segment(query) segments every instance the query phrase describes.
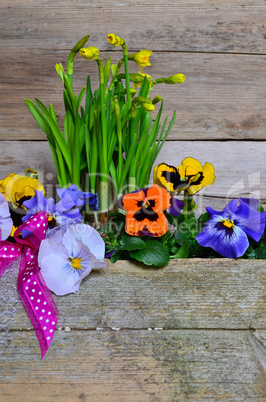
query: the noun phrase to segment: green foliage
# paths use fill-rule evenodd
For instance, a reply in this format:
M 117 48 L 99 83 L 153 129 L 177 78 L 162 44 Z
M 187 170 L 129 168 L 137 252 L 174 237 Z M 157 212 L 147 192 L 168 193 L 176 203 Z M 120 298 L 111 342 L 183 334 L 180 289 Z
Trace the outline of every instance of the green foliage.
M 107 183 L 111 181 L 114 185 L 117 194 L 122 194 L 123 190 L 129 185 L 131 191 L 148 184 L 152 167 L 170 131 L 176 116 L 175 112 L 167 129 L 167 117 L 160 123 L 163 106 L 162 97 L 156 97 L 154 104 L 162 101 L 153 124 L 151 114 L 146 108 L 155 108 L 150 98 L 151 82 L 140 74 L 129 74 L 127 51 L 125 41 L 123 41 L 123 57 L 115 68 L 111 64 L 111 56 L 104 65 L 99 56 L 95 58 L 99 72 L 99 88 L 93 91 L 91 85 L 90 76 L 88 76 L 86 84 L 77 95 L 73 91 L 73 74 L 75 57 L 85 45 L 91 35 L 87 35 L 78 41 L 69 54 L 67 61 L 67 71 L 65 72 L 62 64 L 56 64 L 56 71 L 63 84 L 63 98 L 65 110 L 64 124 L 61 129 L 58 123 L 57 116 L 51 103 L 48 109 L 39 99 L 35 98 L 36 104 L 30 100 L 25 100 L 26 104 L 37 123 L 46 135 L 58 174 L 58 180 L 61 187 L 67 187 L 73 183 L 87 191 L 98 192 L 101 210 L 106 212 L 109 204 L 108 200 L 110 188 L 106 185 L 101 185 L 101 181 Z M 129 88 L 130 80 L 134 76 L 140 87 Z M 123 63 L 125 68 L 125 73 L 119 73 Z

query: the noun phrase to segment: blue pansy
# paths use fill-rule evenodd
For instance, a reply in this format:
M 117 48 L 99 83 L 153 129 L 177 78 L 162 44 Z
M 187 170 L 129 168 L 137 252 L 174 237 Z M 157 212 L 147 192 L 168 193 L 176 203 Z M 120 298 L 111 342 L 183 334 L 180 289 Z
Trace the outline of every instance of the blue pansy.
M 67 209 L 63 207 L 62 203 L 55 204 L 53 198 L 46 199 L 41 191 L 35 191 L 35 196 L 30 199 L 31 200 L 24 201 L 23 206 L 27 207 L 27 213 L 22 219 L 23 222 L 30 218 L 34 214 L 39 211 L 44 211 L 49 213 L 49 222 L 54 220 L 60 224 L 64 223 L 68 219 L 82 219 L 78 208 L 72 209 Z
M 238 258 L 244 254 L 249 245 L 248 236 L 258 242 L 263 234 L 265 227 L 265 214 L 258 211 L 259 201 L 253 198 L 249 199 L 243 198 L 239 198 L 239 205 L 237 205 L 237 200 L 233 200 L 225 207 L 223 211 L 216 211 L 209 207 L 206 208 L 210 216 L 209 220 L 206 224 L 204 228 L 196 237 L 199 244 L 204 247 L 211 247 L 219 254 L 228 258 Z
M 70 226 L 65 232 L 60 226 L 58 230 L 52 233 L 50 237 L 42 241 L 39 251 L 38 258 L 42 275 L 48 288 L 59 296 L 78 291 L 81 281 L 94 269 L 103 268 L 107 264 L 103 261 L 105 250 L 105 244 L 99 233 L 89 225 L 79 223 Z
M 82 206 L 86 204 L 90 205 L 91 209 L 95 211 L 98 210 L 98 198 L 97 194 L 93 194 L 89 192 L 84 192 L 78 189 L 78 188 L 75 184 L 68 187 L 70 188 L 65 189 L 65 188 L 57 190 L 57 193 L 61 200 L 58 204 L 62 204 L 63 209 L 70 209 L 75 206 L 76 207 Z

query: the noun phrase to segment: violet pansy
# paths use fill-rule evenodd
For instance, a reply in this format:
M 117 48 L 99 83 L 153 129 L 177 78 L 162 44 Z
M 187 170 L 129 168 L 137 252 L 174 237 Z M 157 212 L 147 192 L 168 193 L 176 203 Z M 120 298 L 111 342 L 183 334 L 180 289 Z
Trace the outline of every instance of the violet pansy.
M 49 289 L 57 295 L 64 295 L 69 293 L 73 293 L 78 291 L 81 281 L 94 269 L 102 268 L 106 265 L 104 261 L 105 245 L 103 240 L 98 232 L 89 225 L 79 223 L 71 226 L 65 231 L 60 228 L 56 231 L 48 238 L 42 241 L 39 251 L 38 257 L 42 275 Z
M 265 214 L 258 211 L 259 201 L 253 198 L 249 199 L 239 198 L 239 207 L 237 204 L 237 200 L 233 200 L 225 207 L 223 211 L 216 211 L 209 207 L 206 208 L 210 216 L 210 218 L 201 232 L 196 237 L 196 239 L 201 246 L 213 248 L 216 252 L 225 257 L 230 258 L 237 258 L 243 255 L 249 246 L 248 236 L 258 242 L 263 234 L 265 227 Z

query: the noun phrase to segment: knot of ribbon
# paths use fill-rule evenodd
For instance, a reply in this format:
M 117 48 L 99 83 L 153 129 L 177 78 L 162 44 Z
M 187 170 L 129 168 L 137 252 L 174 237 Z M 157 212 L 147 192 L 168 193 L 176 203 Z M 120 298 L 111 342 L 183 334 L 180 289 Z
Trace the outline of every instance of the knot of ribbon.
M 0 276 L 11 263 L 21 255 L 20 265 L 17 283 L 18 291 L 30 318 L 36 333 L 41 349 L 41 358 L 42 360 L 51 343 L 57 322 L 58 310 L 52 296 L 43 279 L 38 264 L 38 257 L 37 253 L 41 242 L 45 238 L 49 214 L 43 211 L 39 211 L 22 224 L 14 233 L 14 238 L 17 243 L 11 243 L 7 241 L 0 241 Z M 19 237 L 22 233 L 23 238 Z

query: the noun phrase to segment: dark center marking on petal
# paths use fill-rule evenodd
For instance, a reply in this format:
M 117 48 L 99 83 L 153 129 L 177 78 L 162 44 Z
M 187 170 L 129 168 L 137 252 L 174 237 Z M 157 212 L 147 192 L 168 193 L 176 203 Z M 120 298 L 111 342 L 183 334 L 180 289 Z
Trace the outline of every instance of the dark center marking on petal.
M 180 176 L 181 175 L 177 172 L 162 171 L 161 175 L 169 184 L 169 182 L 173 184 L 173 189 L 176 190 L 179 188 L 184 186 L 184 181 L 181 181 Z
M 196 181 L 192 181 L 190 184 L 190 186 L 200 185 L 204 178 L 203 172 L 199 172 L 199 176 L 200 175 Z
M 153 208 L 155 205 L 155 200 L 147 200 L 143 201 L 138 201 L 138 206 L 141 208 L 137 211 L 136 211 L 134 215 L 134 219 L 139 222 L 144 221 L 142 220 L 147 219 L 152 222 L 157 220 L 159 217 L 157 213 L 153 210 Z

